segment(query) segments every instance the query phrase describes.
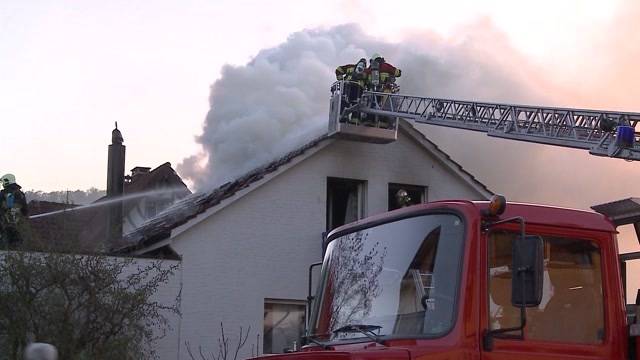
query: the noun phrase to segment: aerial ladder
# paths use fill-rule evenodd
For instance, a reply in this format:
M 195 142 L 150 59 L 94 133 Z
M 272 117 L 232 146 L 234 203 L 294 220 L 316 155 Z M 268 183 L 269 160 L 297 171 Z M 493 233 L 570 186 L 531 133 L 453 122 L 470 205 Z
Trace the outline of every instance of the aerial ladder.
M 361 97 L 355 101 L 346 97 L 343 88 L 352 85 L 343 80 L 333 84 L 330 108 L 329 137 L 384 144 L 397 140 L 398 122 L 399 118 L 409 119 L 419 123 L 483 132 L 489 136 L 535 143 L 588 150 L 591 155 L 622 159 L 630 161 L 640 160 L 640 134 L 637 129 L 640 118 L 640 113 L 524 105 L 472 101 L 405 95 L 397 93 L 398 86 L 393 86 L 394 91 L 390 93 L 370 91 L 363 91 Z M 629 198 L 591 207 L 592 209 L 609 217 L 616 226 L 633 224 L 637 238 L 640 243 L 640 198 Z M 620 254 L 623 277 L 626 284 L 626 261 L 640 259 L 640 252 Z M 355 112 L 359 115 L 354 118 L 368 120 L 354 122 L 349 120 Z
M 403 118 L 426 124 L 483 132 L 490 136 L 515 140 L 587 150 L 593 155 L 632 160 L 640 160 L 640 133 L 636 130 L 640 119 L 640 113 L 552 107 L 471 101 L 417 96 L 369 91 L 364 91 L 361 97 L 355 101 L 347 98 L 344 87 L 351 85 L 344 81 L 337 81 L 332 87 L 329 128 L 329 135 L 338 138 L 377 143 L 389 143 L 397 140 L 398 119 Z M 367 121 L 348 121 L 354 114 L 358 114 L 357 119 L 367 119 Z

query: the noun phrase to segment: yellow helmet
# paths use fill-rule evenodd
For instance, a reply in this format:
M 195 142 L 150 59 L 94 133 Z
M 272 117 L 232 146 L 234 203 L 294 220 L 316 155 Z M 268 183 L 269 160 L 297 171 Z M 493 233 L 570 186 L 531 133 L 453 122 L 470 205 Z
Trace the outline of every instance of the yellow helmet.
M 0 179 L 0 180 L 2 183 L 3 188 L 7 188 L 10 184 L 14 184 L 16 183 L 15 176 L 12 174 L 4 174 Z

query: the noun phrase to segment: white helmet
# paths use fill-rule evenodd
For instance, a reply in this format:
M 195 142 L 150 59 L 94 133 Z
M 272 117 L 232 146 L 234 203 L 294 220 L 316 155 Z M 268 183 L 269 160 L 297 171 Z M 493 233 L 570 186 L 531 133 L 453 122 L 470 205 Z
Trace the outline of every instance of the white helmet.
M 359 74 L 360 73 L 364 72 L 364 71 L 366 67 L 366 59 L 362 58 L 357 62 L 356 66 L 355 73 Z
M 58 360 L 58 353 L 56 348 L 52 345 L 45 343 L 30 343 L 26 348 L 24 354 L 24 360 Z
M 410 204 L 411 200 L 411 199 L 407 191 L 403 189 L 401 189 L 396 192 L 396 200 L 399 206 L 406 206 Z
M 0 180 L 2 183 L 3 188 L 7 188 L 10 184 L 14 184 L 16 183 L 15 176 L 12 174 L 4 174 L 0 179 Z

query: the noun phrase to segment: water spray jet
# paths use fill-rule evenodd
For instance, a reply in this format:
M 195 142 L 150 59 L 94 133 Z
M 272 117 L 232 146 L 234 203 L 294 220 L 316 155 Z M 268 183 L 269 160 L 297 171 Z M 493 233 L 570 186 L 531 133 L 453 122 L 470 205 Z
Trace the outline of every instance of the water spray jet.
M 172 188 L 167 188 L 123 195 L 111 198 L 106 198 L 93 203 L 76 207 L 49 212 L 30 216 L 29 219 L 34 219 L 53 215 L 63 213 L 73 212 L 110 205 L 114 203 L 144 198 L 176 193 L 185 191 L 184 187 L 176 187 Z

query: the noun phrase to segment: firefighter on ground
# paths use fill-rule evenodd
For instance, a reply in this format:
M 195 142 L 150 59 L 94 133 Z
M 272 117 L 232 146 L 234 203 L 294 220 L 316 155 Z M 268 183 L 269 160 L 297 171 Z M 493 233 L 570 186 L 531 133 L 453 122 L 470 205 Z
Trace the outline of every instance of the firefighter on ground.
M 335 71 L 337 81 L 345 80 L 343 90 L 347 100 L 342 104 L 340 112 L 342 114 L 345 108 L 350 107 L 354 107 L 358 102 L 366 85 L 367 76 L 366 76 L 365 71 L 367 66 L 365 58 L 361 58 L 357 63 L 338 66 Z M 359 112 L 352 112 L 349 114 L 345 114 L 348 118 L 341 117 L 341 121 L 348 120 L 356 124 L 359 120 Z
M 371 57 L 369 66 L 365 71 L 368 86 L 370 91 L 389 93 L 395 93 L 398 91 L 398 87 L 395 82 L 396 78 L 401 76 L 401 70 L 390 64 L 385 61 L 384 57 L 377 53 L 374 53 Z M 393 126 L 393 119 L 380 116 L 378 117 L 380 127 L 389 128 Z M 376 99 L 378 105 L 383 107 L 383 109 L 391 110 L 391 104 L 382 96 L 377 96 Z M 371 121 L 366 122 L 371 125 Z
M 21 186 L 16 183 L 15 176 L 11 174 L 5 174 L 0 179 L 3 188 L 0 192 L 0 244 L 3 248 L 9 246 L 20 244 L 23 239 L 22 233 L 27 224 L 28 208 L 25 195 L 21 190 Z

